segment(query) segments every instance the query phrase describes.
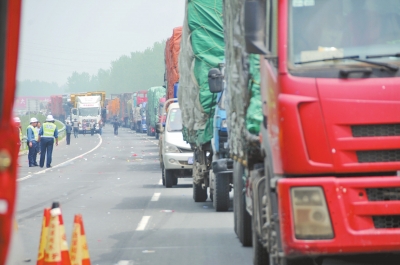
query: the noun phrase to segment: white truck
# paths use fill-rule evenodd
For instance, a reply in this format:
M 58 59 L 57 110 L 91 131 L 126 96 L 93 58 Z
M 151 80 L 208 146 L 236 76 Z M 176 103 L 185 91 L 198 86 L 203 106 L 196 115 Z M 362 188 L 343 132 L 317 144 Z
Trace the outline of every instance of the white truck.
M 92 124 L 95 124 L 95 133 L 99 132 L 100 126 L 99 128 L 99 123 L 101 119 L 101 96 L 76 96 L 76 108 L 71 110 L 72 115 L 72 119 L 76 118 L 79 123 L 79 133 L 83 133 L 84 131 L 89 132 L 91 128 Z

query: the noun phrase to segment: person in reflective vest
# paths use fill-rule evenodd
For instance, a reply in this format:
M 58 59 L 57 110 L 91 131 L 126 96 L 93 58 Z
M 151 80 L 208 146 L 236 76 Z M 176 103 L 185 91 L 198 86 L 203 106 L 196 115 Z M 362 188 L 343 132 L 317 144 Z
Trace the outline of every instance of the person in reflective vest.
M 29 150 L 28 155 L 29 167 L 33 167 L 38 166 L 37 161 L 37 153 L 38 137 L 38 133 L 36 129 L 37 124 L 38 120 L 35 118 L 33 116 L 30 120 L 30 124 L 27 128 L 27 142 Z
M 46 163 L 46 167 L 49 168 L 51 167 L 52 157 L 54 142 L 55 141 L 57 147 L 58 145 L 58 132 L 57 127 L 54 123 L 55 121 L 52 115 L 48 115 L 39 132 L 39 140 L 41 147 L 40 163 L 40 167 L 43 168 L 44 166 L 45 158 L 47 153 Z

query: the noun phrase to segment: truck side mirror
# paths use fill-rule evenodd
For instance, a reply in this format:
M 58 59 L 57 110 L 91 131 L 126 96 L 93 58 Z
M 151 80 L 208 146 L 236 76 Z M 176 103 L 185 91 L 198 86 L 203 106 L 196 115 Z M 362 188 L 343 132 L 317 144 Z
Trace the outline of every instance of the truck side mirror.
M 164 128 L 163 124 L 159 123 L 157 123 L 156 128 L 156 132 L 159 133 L 163 133 L 164 132 Z
M 265 43 L 266 38 L 265 33 L 266 28 L 265 27 L 266 23 L 265 0 L 250 0 L 246 0 L 245 5 L 245 16 L 244 20 L 245 34 L 246 50 L 248 53 L 259 54 L 267 55 L 267 51 Z M 260 2 L 263 1 L 264 3 Z
M 208 76 L 209 89 L 211 93 L 218 93 L 223 91 L 223 76 L 221 72 L 218 68 L 213 68 L 209 71 Z

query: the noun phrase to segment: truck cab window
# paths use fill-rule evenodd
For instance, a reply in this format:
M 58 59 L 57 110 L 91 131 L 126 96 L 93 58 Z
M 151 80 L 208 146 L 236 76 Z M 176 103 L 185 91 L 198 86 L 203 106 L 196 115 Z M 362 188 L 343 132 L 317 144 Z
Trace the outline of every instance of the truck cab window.
M 400 47 L 400 2 L 395 0 L 380 1 L 375 0 L 291 0 L 289 4 L 289 55 L 291 66 L 302 67 L 297 64 L 304 62 L 325 59 L 334 57 L 357 56 L 362 59 L 372 55 L 399 53 Z M 358 63 L 353 60 L 330 61 L 318 62 L 313 66 L 325 65 L 352 64 Z M 388 57 L 379 59 L 384 61 L 391 60 L 391 63 L 399 63 L 398 59 Z M 312 66 L 307 63 L 307 67 Z

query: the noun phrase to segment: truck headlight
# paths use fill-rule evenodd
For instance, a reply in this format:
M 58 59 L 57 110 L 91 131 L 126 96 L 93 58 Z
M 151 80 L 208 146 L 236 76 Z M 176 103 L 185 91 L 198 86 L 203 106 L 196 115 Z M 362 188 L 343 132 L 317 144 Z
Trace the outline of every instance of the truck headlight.
M 291 189 L 291 200 L 294 219 L 295 237 L 298 239 L 332 239 L 334 235 L 326 202 L 323 191 L 321 187 L 296 187 Z
M 165 152 L 168 153 L 180 153 L 179 149 L 174 145 L 167 143 L 165 145 Z
M 221 127 L 223 128 L 227 128 L 227 123 L 226 119 L 223 119 L 221 122 Z

